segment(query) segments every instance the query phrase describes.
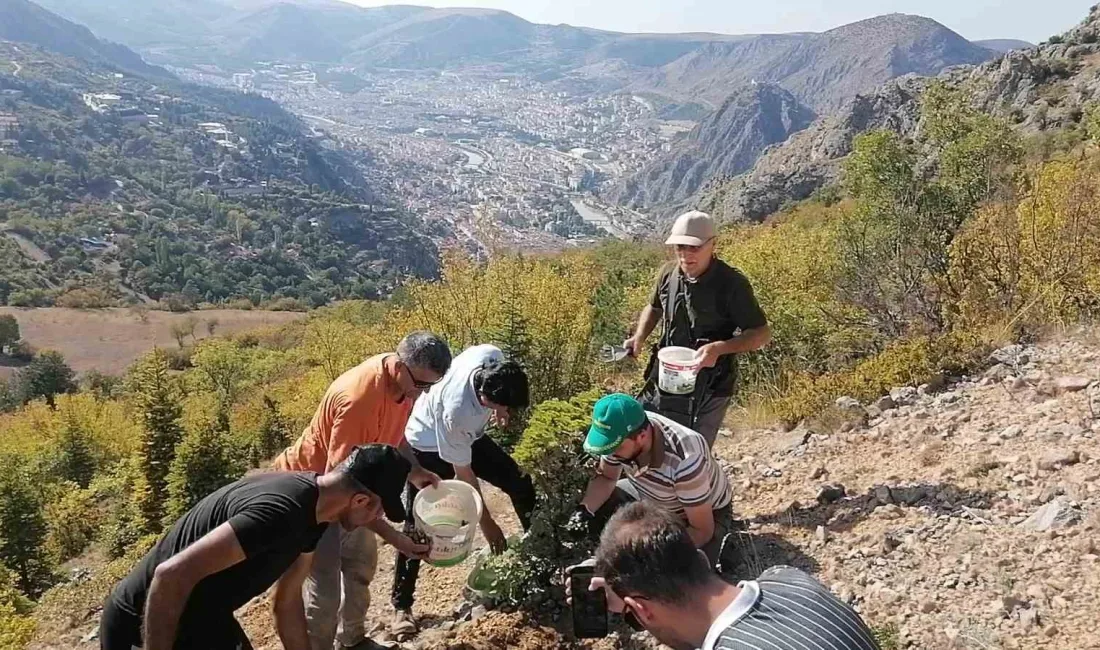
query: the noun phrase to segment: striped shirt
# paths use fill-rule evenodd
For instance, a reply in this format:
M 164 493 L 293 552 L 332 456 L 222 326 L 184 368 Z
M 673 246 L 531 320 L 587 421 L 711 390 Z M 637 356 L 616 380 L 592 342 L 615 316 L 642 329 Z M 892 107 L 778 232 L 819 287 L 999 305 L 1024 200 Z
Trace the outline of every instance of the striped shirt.
M 685 508 L 706 504 L 717 510 L 731 504 L 731 490 L 729 482 L 703 436 L 659 414 L 646 413 L 654 430 L 654 444 L 660 446 L 652 466 L 636 467 L 613 455 L 603 456 L 602 460 L 607 466 L 620 469 L 641 496 L 654 504 L 680 515 L 684 514 Z
M 880 650 L 871 631 L 852 608 L 842 602 L 811 576 L 795 568 L 780 566 L 765 570 L 756 581 L 742 582 L 740 596 L 713 622 L 701 650 Z

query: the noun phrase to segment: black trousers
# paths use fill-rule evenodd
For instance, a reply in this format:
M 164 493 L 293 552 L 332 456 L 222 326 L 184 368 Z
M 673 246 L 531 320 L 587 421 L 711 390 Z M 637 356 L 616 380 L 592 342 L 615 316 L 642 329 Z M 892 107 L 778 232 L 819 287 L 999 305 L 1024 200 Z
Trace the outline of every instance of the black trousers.
M 223 616 L 207 617 L 193 621 L 181 620 L 173 650 L 254 650 L 248 638 L 230 611 Z M 142 629 L 142 620 L 119 607 L 112 597 L 108 597 L 102 612 L 99 629 L 100 650 L 132 650 L 143 646 Z
M 531 516 L 536 504 L 536 495 L 532 479 L 523 473 L 513 459 L 488 436 L 484 436 L 473 443 L 471 468 L 478 479 L 493 485 L 508 495 L 525 531 L 529 528 Z M 396 557 L 395 574 L 391 597 L 395 610 L 411 610 L 414 600 L 414 594 L 421 561 L 397 553 Z M 438 453 L 414 450 L 418 460 L 423 467 L 445 479 L 454 479 L 453 466 L 439 457 Z M 418 491 L 410 482 L 407 486 L 406 499 L 406 526 L 411 527 L 413 520 L 412 505 Z

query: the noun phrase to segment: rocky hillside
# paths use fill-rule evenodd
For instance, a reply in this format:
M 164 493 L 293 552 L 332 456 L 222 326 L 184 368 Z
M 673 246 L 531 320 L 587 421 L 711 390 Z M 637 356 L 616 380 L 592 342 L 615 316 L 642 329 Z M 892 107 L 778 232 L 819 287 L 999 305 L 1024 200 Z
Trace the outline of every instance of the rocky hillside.
M 807 127 L 815 117 L 812 111 L 801 104 L 791 93 L 774 84 L 749 84 L 735 91 L 722 105 L 720 109 L 701 122 L 671 152 L 646 166 L 642 171 L 613 188 L 607 197 L 614 202 L 636 206 L 676 204 L 693 195 L 708 179 L 739 174 L 749 169 L 766 146 L 786 141 L 792 134 Z
M 708 45 L 671 63 L 649 77 L 638 89 L 708 101 L 731 85 L 770 82 L 783 88 L 794 102 L 801 103 L 821 115 L 830 115 L 841 108 L 840 128 L 862 130 L 877 126 L 876 110 L 862 97 L 855 106 L 845 104 L 861 94 L 882 92 L 882 83 L 908 74 L 935 75 L 953 65 L 979 63 L 995 56 L 991 50 L 977 46 L 931 19 L 895 13 L 851 24 L 821 34 L 768 36 L 736 42 Z M 748 171 L 762 151 L 744 142 L 772 144 L 787 140 L 770 140 L 762 134 L 728 139 L 710 137 L 702 161 L 697 132 L 686 140 L 673 144 L 674 151 L 610 191 L 609 199 L 669 216 L 685 204 L 697 203 L 692 196 L 702 185 Z M 706 133 L 717 124 L 746 122 L 761 125 L 758 108 L 735 97 L 699 127 Z M 818 147 L 831 147 L 838 138 L 830 132 Z M 809 125 L 792 124 L 787 136 Z M 883 107 L 874 97 L 870 103 Z
M 1100 332 L 1094 330 L 1035 346 L 1009 346 L 992 353 L 988 368 L 978 375 L 898 388 L 870 405 L 842 398 L 831 417 L 791 430 L 739 428 L 723 431 L 714 449 L 735 485 L 735 510 L 749 525 L 740 541 L 740 575 L 750 579 L 769 566 L 786 563 L 808 570 L 857 608 L 890 648 L 919 650 L 1013 648 L 1096 649 L 1095 613 L 1100 605 Z M 461 600 L 468 564 L 449 568 L 423 567 L 415 612 L 425 630 L 408 649 L 584 648 L 603 650 L 650 647 L 642 637 L 619 636 L 579 645 L 563 634 L 570 621 L 561 603 L 546 602 L 542 626 L 518 614 L 488 613 Z M 37 650 L 94 649 L 97 602 L 56 611 L 57 603 L 42 609 Z M 268 604 L 261 598 L 238 613 L 257 650 L 279 649 Z M 390 547 L 380 551 L 379 572 L 372 584 L 371 621 L 388 621 L 393 559 Z M 509 532 L 519 529 L 506 497 L 487 487 L 489 506 Z
M 751 171 L 741 176 L 716 183 L 696 202 L 727 219 L 762 219 L 786 203 L 801 200 L 839 179 L 842 159 L 850 153 L 855 136 L 872 129 L 886 128 L 905 135 L 914 135 L 919 127 L 919 96 L 926 79 L 912 77 L 889 82 L 874 91 L 854 98 L 836 114 L 818 120 L 808 130 L 765 152 Z M 966 89 L 982 109 L 1009 119 L 1025 132 L 1055 131 L 1076 126 L 1082 119 L 1083 109 L 1100 96 L 1100 13 L 1094 10 L 1083 23 L 1066 33 L 1060 42 L 1012 52 L 980 66 L 948 69 L 938 77 L 950 86 Z

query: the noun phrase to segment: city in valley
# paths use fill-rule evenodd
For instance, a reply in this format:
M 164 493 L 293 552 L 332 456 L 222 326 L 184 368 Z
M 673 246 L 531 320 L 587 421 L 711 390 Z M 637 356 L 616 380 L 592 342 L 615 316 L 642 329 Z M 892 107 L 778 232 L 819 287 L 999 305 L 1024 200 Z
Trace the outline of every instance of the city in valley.
M 268 96 L 301 117 L 327 145 L 357 152 L 371 162 L 362 166 L 372 183 L 385 188 L 395 201 L 430 224 L 444 223 L 460 241 L 525 251 L 554 251 L 608 237 L 629 238 L 651 229 L 651 216 L 602 202 L 596 196 L 600 187 L 637 171 L 646 161 L 667 148 L 670 140 L 693 126 L 692 122 L 659 120 L 650 101 L 638 95 L 573 91 L 561 82 L 543 83 L 530 77 L 472 72 L 391 71 L 355 72 L 342 68 L 315 69 L 307 64 L 265 63 L 241 73 L 203 65 L 200 69 L 173 69 L 179 76 L 210 85 L 233 86 Z

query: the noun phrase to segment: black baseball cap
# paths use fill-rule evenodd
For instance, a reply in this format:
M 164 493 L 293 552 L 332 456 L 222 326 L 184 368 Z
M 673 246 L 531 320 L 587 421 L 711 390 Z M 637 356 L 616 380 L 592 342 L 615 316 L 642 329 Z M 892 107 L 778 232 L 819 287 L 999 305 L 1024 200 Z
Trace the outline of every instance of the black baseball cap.
M 405 509 L 401 498 L 411 467 L 410 463 L 393 446 L 378 444 L 358 445 L 341 465 L 343 471 L 362 486 L 380 497 L 386 517 L 397 524 L 405 521 Z

